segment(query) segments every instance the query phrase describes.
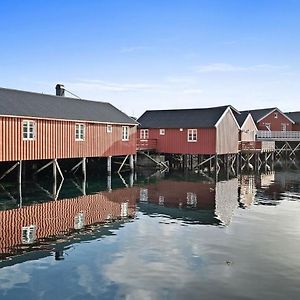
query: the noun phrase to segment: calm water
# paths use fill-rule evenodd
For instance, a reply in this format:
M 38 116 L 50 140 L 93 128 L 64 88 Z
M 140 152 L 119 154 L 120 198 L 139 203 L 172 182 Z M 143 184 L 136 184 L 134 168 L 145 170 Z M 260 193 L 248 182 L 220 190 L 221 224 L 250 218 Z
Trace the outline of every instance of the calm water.
M 300 172 L 280 172 L 254 176 L 244 175 L 217 183 L 195 176 L 169 175 L 140 178 L 131 186 L 133 178 L 112 178 L 111 183 L 100 180 L 90 180 L 86 183 L 68 180 L 62 184 L 57 200 L 53 200 L 53 190 L 50 183 L 28 183 L 23 185 L 20 199 L 19 187 L 8 184 L 0 186 L 0 299 L 195 299 L 300 299 Z

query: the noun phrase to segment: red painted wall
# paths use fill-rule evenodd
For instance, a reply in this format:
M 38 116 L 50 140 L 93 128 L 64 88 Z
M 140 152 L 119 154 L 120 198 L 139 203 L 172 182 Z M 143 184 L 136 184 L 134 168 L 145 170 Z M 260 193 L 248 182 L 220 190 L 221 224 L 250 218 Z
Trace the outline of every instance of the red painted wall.
M 300 124 L 298 123 L 292 125 L 292 130 L 295 131 L 300 131 Z
M 48 120 L 28 118 L 0 117 L 0 161 L 32 160 L 62 158 L 91 157 L 102 157 L 132 154 L 136 153 L 136 126 L 130 126 L 130 136 L 129 141 L 121 141 L 122 129 L 122 125 L 113 125 L 113 129 L 112 133 L 106 133 L 106 124 L 82 122 L 86 124 L 86 133 L 84 141 L 75 141 L 75 121 L 70 121 Z M 34 120 L 36 123 L 36 136 L 35 140 L 30 141 L 22 139 L 22 122 L 24 119 L 29 120 Z
M 183 128 L 183 132 L 178 128 L 174 129 L 165 129 L 165 135 L 159 135 L 159 129 L 149 129 L 149 139 L 157 139 L 157 146 L 156 150 L 161 153 L 184 154 L 215 154 L 216 150 L 216 128 L 208 128 L 204 129 L 202 128 L 198 128 L 197 135 L 197 142 L 188 142 L 187 139 L 188 139 L 187 135 L 188 129 Z M 138 132 L 138 137 L 140 137 L 140 129 Z
M 259 122 L 258 121 L 257 126 L 258 130 L 267 130 L 265 123 L 270 123 L 271 125 L 271 131 L 281 131 L 281 123 L 283 123 L 287 124 L 286 129 L 287 131 L 291 131 L 292 129 L 292 122 L 288 119 L 284 115 L 277 111 L 274 112 L 263 119 Z M 278 118 L 275 118 L 275 113 L 279 114 L 278 115 Z

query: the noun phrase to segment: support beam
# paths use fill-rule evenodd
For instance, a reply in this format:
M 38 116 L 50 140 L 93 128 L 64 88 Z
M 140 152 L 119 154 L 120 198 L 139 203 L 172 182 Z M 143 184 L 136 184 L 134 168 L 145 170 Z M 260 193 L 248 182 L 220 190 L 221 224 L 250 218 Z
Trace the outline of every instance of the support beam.
M 112 169 L 112 156 L 108 156 L 107 159 L 107 171 L 108 175 L 111 175 Z
M 38 169 L 34 174 L 34 175 L 37 174 L 52 164 L 53 164 L 53 161 L 52 160 L 45 165 Z
M 126 156 L 123 161 L 121 165 L 118 170 L 118 172 L 119 174 L 122 169 L 129 155 L 126 155 Z
M 87 159 L 88 158 L 84 157 L 82 159 L 82 166 L 83 180 L 86 181 L 87 174 L 86 173 L 86 165 Z
M 131 172 L 132 171 L 134 170 L 134 158 L 132 153 L 129 157 L 129 163 Z
M 0 178 L 0 180 L 1 180 L 15 169 L 20 163 L 19 161 L 16 163 L 10 168 L 6 171 L 4 173 Z

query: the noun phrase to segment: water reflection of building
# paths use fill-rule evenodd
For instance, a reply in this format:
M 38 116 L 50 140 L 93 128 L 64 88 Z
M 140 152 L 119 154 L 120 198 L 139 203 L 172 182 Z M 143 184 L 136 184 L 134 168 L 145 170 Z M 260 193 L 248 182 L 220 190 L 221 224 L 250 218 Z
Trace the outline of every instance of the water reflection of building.
M 101 192 L 96 194 L 80 196 L 80 197 L 47 202 L 4 211 L 0 211 L 0 253 L 13 254 L 18 246 L 25 244 L 31 244 L 41 239 L 49 238 L 53 238 L 64 235 L 83 228 L 88 225 L 110 221 L 134 216 L 135 212 L 135 201 L 137 197 L 137 188 L 126 188 L 114 190 L 110 192 Z
M 217 184 L 213 182 L 195 182 L 168 180 L 159 181 L 154 184 L 150 184 L 140 189 L 140 197 L 139 206 L 142 212 L 153 216 L 158 215 L 163 215 L 168 217 L 198 224 L 206 224 L 217 225 L 221 222 L 228 225 L 234 210 L 233 208 L 237 206 L 238 182 L 236 178 L 225 182 L 218 182 Z
M 254 203 L 257 190 L 256 185 L 256 179 L 254 175 L 241 175 L 240 178 L 240 201 L 243 205 L 245 207 L 249 207 Z
M 239 179 L 235 178 L 227 181 L 216 182 L 216 194 L 215 198 L 216 204 L 215 212 L 218 217 L 222 222 L 224 225 L 228 225 L 231 221 L 234 212 L 238 205 L 238 180 Z

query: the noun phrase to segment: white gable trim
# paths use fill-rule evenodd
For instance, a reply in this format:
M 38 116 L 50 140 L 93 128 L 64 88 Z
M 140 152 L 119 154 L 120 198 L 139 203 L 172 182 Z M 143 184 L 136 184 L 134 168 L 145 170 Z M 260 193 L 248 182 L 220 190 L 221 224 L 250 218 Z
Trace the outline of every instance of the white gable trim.
M 278 111 L 280 113 L 293 124 L 295 124 L 295 122 L 286 115 L 280 110 L 277 108 L 276 108 L 272 110 L 271 111 L 259 119 L 257 122 L 259 122 L 271 114 L 275 111 Z
M 215 127 L 219 127 L 218 126 L 221 122 L 223 118 L 224 118 L 228 111 L 229 111 L 233 118 L 239 130 L 240 129 L 241 129 L 234 115 L 230 106 L 227 107 L 227 108 L 219 119 L 215 125 Z
M 253 121 L 252 122 L 254 125 L 256 129 L 257 130 L 258 130 L 255 122 L 250 112 L 247 116 L 240 129 L 243 130 L 244 128 L 244 126 L 249 118 Z

